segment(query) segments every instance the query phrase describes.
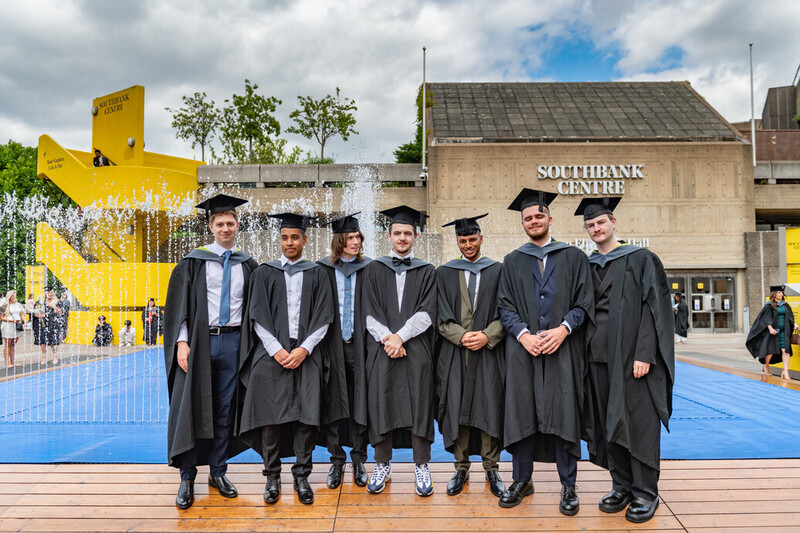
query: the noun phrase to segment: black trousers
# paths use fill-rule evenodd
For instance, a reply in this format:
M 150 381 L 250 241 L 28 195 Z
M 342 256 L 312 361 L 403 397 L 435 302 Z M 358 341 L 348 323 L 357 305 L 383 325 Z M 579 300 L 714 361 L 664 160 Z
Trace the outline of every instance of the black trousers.
M 345 430 L 349 431 L 349 435 L 345 436 L 345 440 L 349 440 L 352 444 L 350 455 L 352 463 L 364 463 L 367 458 L 367 450 L 368 440 L 366 427 L 355 422 L 352 417 L 344 422 L 337 421 L 326 426 L 324 431 L 328 450 L 331 455 L 331 463 L 342 466 L 346 461 L 346 453 L 341 444 L 340 433 Z M 343 343 L 348 400 L 352 410 L 354 402 L 354 343 Z
M 423 438 L 412 433 L 411 438 L 413 460 L 417 464 L 424 464 L 430 462 L 431 456 L 431 442 Z M 392 458 L 393 446 L 393 432 L 389 432 L 383 440 L 374 445 L 375 453 L 375 462 L 382 463 L 390 462 Z
M 628 491 L 633 493 L 634 497 L 640 497 L 651 501 L 656 499 L 658 495 L 658 487 L 659 471 L 633 457 L 628 449 L 615 443 L 606 441 L 605 443 L 613 489 L 619 491 Z M 605 426 L 609 396 L 609 386 L 608 365 L 604 363 L 590 363 L 590 372 L 594 391 L 595 399 L 604 439 L 608 432 Z M 656 426 L 655 430 L 660 432 L 660 421 L 654 410 L 652 423 Z M 656 444 L 660 449 L 660 438 Z M 642 400 L 649 401 L 649 397 Z
M 262 430 L 261 436 L 264 465 L 264 473 L 269 477 L 279 476 L 281 472 L 280 449 L 281 437 L 284 432 L 294 429 L 293 448 L 296 460 L 291 470 L 294 478 L 308 477 L 312 470 L 312 455 L 315 445 L 317 427 L 296 422 L 284 424 L 265 426 Z
M 533 471 L 533 458 L 536 435 L 531 435 L 514 444 L 512 448 L 512 469 L 514 481 L 527 481 L 531 479 Z M 548 435 L 554 441 L 557 469 L 562 486 L 572 486 L 576 484 L 577 474 L 577 457 L 568 453 L 566 442 L 560 438 Z
M 195 448 L 182 454 L 181 480 L 195 480 L 199 457 L 207 457 L 211 475 L 217 477 L 225 475 L 227 471 L 227 452 L 230 442 L 234 411 L 232 404 L 235 394 L 238 369 L 238 357 L 240 338 L 239 331 L 210 336 L 210 350 L 212 389 L 214 438 L 210 439 L 197 439 Z

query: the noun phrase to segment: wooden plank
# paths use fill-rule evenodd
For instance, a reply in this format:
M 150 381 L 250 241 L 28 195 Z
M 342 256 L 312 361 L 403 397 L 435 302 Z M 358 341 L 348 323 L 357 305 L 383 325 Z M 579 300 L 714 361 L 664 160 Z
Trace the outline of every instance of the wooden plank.
M 332 531 L 333 519 L 306 519 L 298 520 L 282 519 L 256 520 L 226 519 L 183 519 L 179 520 L 159 519 L 118 520 L 96 519 L 41 519 L 37 518 L 25 519 L 12 519 L 0 518 L 0 531 L 71 531 L 83 533 L 87 531 L 294 531 L 327 532 Z
M 611 516 L 599 518 L 591 517 L 584 518 L 579 515 L 572 517 L 565 516 L 541 518 L 534 517 L 522 518 L 489 517 L 475 518 L 448 517 L 426 519 L 422 524 L 418 518 L 336 518 L 336 529 L 343 531 L 417 531 L 421 529 L 427 531 L 490 531 L 502 530 L 525 531 L 580 531 L 586 529 L 602 531 L 676 529 L 681 527 L 680 522 L 673 516 L 663 513 L 659 514 L 660 508 L 655 517 L 647 523 L 639 525 L 630 523 L 621 516 Z
M 800 502 L 795 501 L 758 499 L 746 501 L 723 501 L 709 502 L 705 501 L 681 502 L 669 501 L 669 509 L 676 515 L 721 514 L 760 514 L 785 513 L 790 510 L 800 508 Z M 758 493 L 751 493 L 751 498 L 761 498 L 760 490 Z M 798 529 L 800 529 L 800 523 L 798 523 Z
M 103 507 L 115 507 L 132 506 L 136 507 L 151 506 L 174 507 L 174 494 L 127 494 L 123 495 L 105 494 L 79 494 L 25 494 L 18 497 L 13 505 L 34 507 L 59 505 Z M 196 493 L 196 503 L 205 506 L 217 506 L 226 508 L 241 507 L 262 507 L 266 505 L 260 492 L 256 494 L 246 494 L 240 493 L 237 498 L 225 498 L 218 495 L 209 496 Z M 329 494 L 315 494 L 314 506 L 336 506 L 339 502 L 339 494 L 333 492 Z M 281 506 L 304 506 L 294 495 L 284 491 L 280 501 Z
M 660 494 L 663 500 L 670 502 L 670 506 L 674 503 L 699 501 L 704 502 L 747 501 L 757 498 L 768 502 L 777 501 L 786 501 L 788 502 L 800 500 L 800 488 L 788 489 L 761 489 L 756 492 L 748 489 L 734 489 L 721 488 L 717 489 L 685 491 L 683 490 L 660 490 Z
M 333 519 L 336 514 L 336 506 L 312 505 L 268 505 L 263 503 L 259 506 L 241 506 L 229 508 L 216 506 L 205 506 L 200 502 L 196 502 L 193 506 L 185 511 L 172 506 L 154 506 L 136 507 L 130 506 L 108 507 L 78 506 L 50 506 L 36 509 L 33 513 L 36 518 L 75 519 L 127 519 L 134 520 L 144 517 L 155 519 L 184 519 L 188 518 L 201 519 L 220 518 L 243 519 L 290 519 Z M 13 506 L 7 509 L 2 518 L 23 518 L 30 517 L 32 512 L 30 508 Z
M 761 531 L 765 531 L 769 528 L 792 526 L 800 530 L 800 512 L 784 512 L 782 513 L 762 513 L 726 515 L 722 514 L 711 514 L 681 515 L 680 520 L 686 529 L 718 527 L 740 527 L 761 528 Z M 771 505 L 780 505 L 782 502 L 772 502 Z

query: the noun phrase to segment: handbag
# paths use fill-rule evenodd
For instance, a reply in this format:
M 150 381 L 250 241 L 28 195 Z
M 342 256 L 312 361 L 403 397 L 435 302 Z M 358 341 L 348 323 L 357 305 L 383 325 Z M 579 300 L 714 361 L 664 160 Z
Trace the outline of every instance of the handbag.
M 791 336 L 791 344 L 798 345 L 800 345 L 800 333 L 793 333 Z
M 21 321 L 17 321 L 16 323 L 15 321 L 15 330 L 19 332 L 24 331 L 24 327 Z M 799 338 L 800 336 L 800 335 L 798 336 Z

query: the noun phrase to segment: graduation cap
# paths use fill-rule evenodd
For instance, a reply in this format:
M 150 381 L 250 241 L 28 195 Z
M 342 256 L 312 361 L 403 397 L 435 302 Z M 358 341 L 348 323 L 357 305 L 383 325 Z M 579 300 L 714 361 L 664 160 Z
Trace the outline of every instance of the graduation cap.
M 381 211 L 379 213 L 391 218 L 390 226 L 395 223 L 408 224 L 414 226 L 419 225 L 420 230 L 424 229 L 425 219 L 429 216 L 405 205 L 401 205 L 393 208 Z
M 205 210 L 206 220 L 213 214 L 225 211 L 235 211 L 235 208 L 247 203 L 249 201 L 223 194 L 219 194 L 196 205 L 196 208 Z
M 602 197 L 598 198 L 583 198 L 581 201 L 574 214 L 575 216 L 579 216 L 583 215 L 584 221 L 592 219 L 604 214 L 613 215 L 613 211 L 621 201 L 622 197 Z
M 331 226 L 332 231 L 334 234 L 351 233 L 359 231 L 359 220 L 354 216 L 361 213 L 361 211 L 335 219 L 325 224 Z
M 544 208 L 549 208 L 550 203 L 559 195 L 556 193 L 548 192 L 544 191 L 524 188 L 522 190 L 512 202 L 507 209 L 521 212 L 528 207 L 538 205 L 540 212 L 544 212 Z
M 776 292 L 780 291 L 781 292 L 785 292 L 785 286 L 783 285 L 773 285 L 775 286 L 770 286 L 770 292 Z
M 477 220 L 488 215 L 487 213 L 478 216 L 463 218 L 454 220 L 443 225 L 442 227 L 455 226 L 455 232 L 457 236 L 461 236 L 472 235 L 480 232 L 480 227 Z
M 280 229 L 288 228 L 289 229 L 299 229 L 305 232 L 310 220 L 314 220 L 317 218 L 293 213 L 281 213 L 268 216 L 271 218 L 281 219 Z

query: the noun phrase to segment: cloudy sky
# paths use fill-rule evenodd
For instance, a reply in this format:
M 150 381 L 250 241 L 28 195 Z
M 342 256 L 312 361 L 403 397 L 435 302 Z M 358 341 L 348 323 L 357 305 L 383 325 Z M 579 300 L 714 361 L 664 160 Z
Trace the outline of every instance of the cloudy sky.
M 340 87 L 343 95 L 356 101 L 359 134 L 346 143 L 337 140 L 325 148 L 340 162 L 393 162 L 392 150 L 413 138 L 414 96 L 422 75 L 422 47 L 426 45 L 429 82 L 502 81 L 686 80 L 731 122 L 750 119 L 748 42 L 754 42 L 756 116 L 760 115 L 768 87 L 790 85 L 800 62 L 800 2 L 761 0 L 607 1 L 461 0 L 384 2 L 360 0 L 120 1 L 90 0 L 3 0 L 0 4 L 0 144 L 10 139 L 34 146 L 39 135 L 47 132 L 65 147 L 89 150 L 91 138 L 91 99 L 137 84 L 145 86 L 146 106 L 145 130 L 147 150 L 198 159 L 200 151 L 175 138 L 165 107 L 180 107 L 181 97 L 201 90 L 221 105 L 226 98 L 243 92 L 245 77 L 260 86 L 259 92 L 282 99 L 277 115 L 285 131 L 299 94 L 321 97 Z M 296 135 L 281 133 L 292 144 L 317 151 L 317 146 Z

